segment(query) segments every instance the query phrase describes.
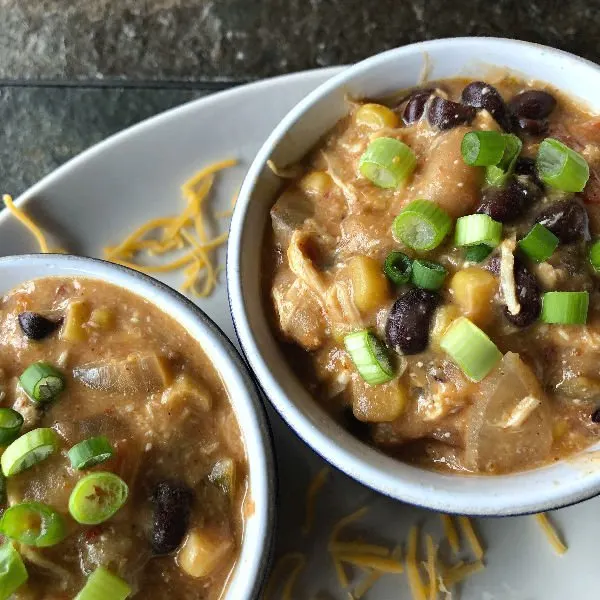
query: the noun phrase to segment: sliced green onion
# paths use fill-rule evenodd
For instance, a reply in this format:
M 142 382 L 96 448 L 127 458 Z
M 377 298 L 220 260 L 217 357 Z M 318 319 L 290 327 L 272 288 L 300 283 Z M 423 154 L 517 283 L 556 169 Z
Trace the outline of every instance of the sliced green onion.
M 440 341 L 440 346 L 472 381 L 479 382 L 486 376 L 502 358 L 502 354 L 486 334 L 466 317 L 461 317 L 452 323 Z
M 104 567 L 99 567 L 89 576 L 85 585 L 73 600 L 124 600 L 133 592 L 128 583 Z
M 537 262 L 544 262 L 551 256 L 556 249 L 559 243 L 559 239 L 548 229 L 544 226 L 538 223 L 530 231 L 523 239 L 519 241 L 519 247 L 528 257 Z
M 592 266 L 596 271 L 600 272 L 600 240 L 596 240 L 590 247 L 588 253 L 589 260 Z
M 0 459 L 3 474 L 7 477 L 13 476 L 25 470 L 46 459 L 59 448 L 60 441 L 58 435 L 53 429 L 47 428 L 39 428 L 30 431 L 21 436 L 9 445 L 5 450 Z
M 455 244 L 458 246 L 468 246 L 484 244 L 491 247 L 495 247 L 500 243 L 502 234 L 502 224 L 494 220 L 489 216 L 485 214 L 473 214 L 457 218 L 455 232 Z
M 546 323 L 557 324 L 585 324 L 587 321 L 587 317 L 589 301 L 589 295 L 587 291 L 580 291 L 578 292 L 548 292 L 543 295 L 542 302 L 541 320 Z
M 396 188 L 409 177 L 416 167 L 416 156 L 409 146 L 395 138 L 379 137 L 372 141 L 362 155 L 359 162 L 359 169 L 361 174 L 380 188 Z
M 412 282 L 418 287 L 429 290 L 436 290 L 441 287 L 448 273 L 444 267 L 438 263 L 422 259 L 416 259 L 413 263 L 412 278 Z
M 363 330 L 345 336 L 344 341 L 346 349 L 359 373 L 366 382 L 370 385 L 376 385 L 390 381 L 394 376 L 394 369 L 392 364 L 386 347 L 373 333 L 368 330 Z
M 67 531 L 64 519 L 60 514 L 48 505 L 37 502 L 28 502 L 14 505 L 5 510 L 0 521 L 0 533 L 8 537 L 27 545 L 39 547 L 46 547 L 55 545 L 60 542 L 66 537 Z
M 9 541 L 0 546 L 0 600 L 8 600 L 16 590 L 28 580 L 28 573 L 21 557 L 14 547 L 12 542 Z
M 18 435 L 23 423 L 23 416 L 14 409 L 2 407 L 4 408 L 0 408 L 0 445 L 5 445 L 11 443 Z
M 93 472 L 79 480 L 69 497 L 69 511 L 74 519 L 81 524 L 95 525 L 104 522 L 115 514 L 124 504 L 128 496 L 128 486 L 121 478 L 111 472 Z
M 114 450 L 108 439 L 104 436 L 99 436 L 84 440 L 75 445 L 68 451 L 68 455 L 71 462 L 72 467 L 79 470 L 93 467 L 111 458 L 114 454 Z
M 492 248 L 485 244 L 478 244 L 466 248 L 464 256 L 465 261 L 479 263 L 486 259 L 493 250 Z
M 397 251 L 393 251 L 386 257 L 383 268 L 386 276 L 396 285 L 401 285 L 410 281 L 412 269 L 412 260 L 404 253 Z
M 53 400 L 63 391 L 65 384 L 63 375 L 56 369 L 47 363 L 40 361 L 29 366 L 22 374 L 19 379 L 20 383 L 24 390 L 31 399 L 37 402 L 48 402 Z
M 522 141 L 515 134 L 503 134 L 505 145 L 504 153 L 500 161 L 495 165 L 488 166 L 486 169 L 486 184 L 494 186 L 500 186 L 504 185 L 511 174 L 513 173 L 516 161 L 522 149 Z
M 425 200 L 414 200 L 405 207 L 394 220 L 392 230 L 395 237 L 414 250 L 423 251 L 432 250 L 440 244 L 448 233 L 452 225 L 452 221 L 445 211 L 431 201 Z
M 471 131 L 464 135 L 461 145 L 461 154 L 465 163 L 472 166 L 489 166 L 496 165 L 502 160 L 506 145 L 505 137 L 502 133 L 495 131 Z
M 546 138 L 540 144 L 536 160 L 536 167 L 539 178 L 548 185 L 566 192 L 582 192 L 589 178 L 589 166 L 583 156 L 554 138 Z

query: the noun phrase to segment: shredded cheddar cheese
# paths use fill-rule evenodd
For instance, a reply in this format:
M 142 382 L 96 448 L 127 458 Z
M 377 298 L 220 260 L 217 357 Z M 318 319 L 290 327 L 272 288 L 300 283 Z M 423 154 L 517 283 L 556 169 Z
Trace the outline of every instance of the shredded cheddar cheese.
M 362 507 L 356 511 L 340 519 L 332 529 L 329 540 L 328 548 L 332 556 L 337 578 L 340 586 L 345 589 L 349 584 L 347 576 L 342 563 L 339 559 L 337 553 L 334 548 L 334 544 L 338 541 L 338 537 L 341 531 L 348 525 L 364 516 L 368 509 L 367 507 Z
M 438 583 L 437 566 L 436 562 L 437 558 L 437 549 L 431 536 L 427 534 L 426 539 L 426 544 L 427 560 L 426 567 L 429 587 L 428 600 L 436 600 L 438 596 Z
M 268 600 L 275 599 L 274 593 L 279 586 L 280 581 L 287 570 L 290 569 L 284 583 L 281 596 L 277 597 L 283 600 L 292 600 L 292 592 L 298 576 L 300 572 L 304 567 L 306 563 L 305 557 L 301 553 L 296 552 L 286 554 L 280 557 L 272 571 L 264 593 L 263 600 Z M 290 562 L 293 566 L 290 568 Z
M 375 571 L 371 571 L 354 589 L 353 594 L 352 594 L 355 600 L 360 600 L 373 586 L 377 581 L 383 577 L 383 573 Z
M 204 215 L 204 204 L 212 189 L 216 173 L 237 164 L 235 160 L 229 159 L 212 164 L 199 171 L 181 186 L 181 192 L 187 203 L 183 211 L 176 216 L 155 218 L 140 226 L 117 245 L 104 248 L 104 257 L 109 261 L 150 274 L 165 273 L 182 269 L 184 278 L 181 289 L 198 297 L 206 297 L 211 294 L 218 282 L 220 267 L 216 267 L 211 260 L 211 252 L 225 243 L 229 234 L 225 232 L 209 240 Z M 172 260 L 158 264 L 151 264 L 138 260 L 139 256 L 145 253 L 150 257 L 161 256 L 173 252 L 185 252 Z M 230 216 L 231 211 L 227 211 L 216 217 Z
M 445 536 L 453 553 L 456 554 L 459 552 L 460 548 L 458 533 L 454 524 L 453 520 L 451 516 L 447 514 L 440 514 L 440 518 L 442 522 L 443 527 Z
M 326 482 L 329 475 L 330 471 L 327 467 L 323 467 L 317 474 L 312 481 L 307 490 L 305 519 L 303 528 L 303 532 L 305 535 L 310 532 L 314 521 L 315 503 L 317 495 Z
M 3 201 L 6 207 L 16 219 L 20 221 L 32 234 L 35 238 L 38 244 L 41 253 L 49 253 L 50 251 L 48 243 L 44 234 L 40 227 L 36 224 L 33 221 L 27 214 L 15 205 L 11 196 L 7 194 L 3 194 Z
M 356 566 L 376 570 L 382 573 L 402 573 L 404 570 L 402 563 L 392 558 L 377 556 L 370 556 L 366 554 L 356 553 L 341 553 L 337 555 L 338 560 Z
M 545 513 L 541 513 L 534 515 L 536 520 L 539 525 L 557 554 L 562 555 L 566 552 L 568 548 L 560 538 L 555 528 L 549 520 Z
M 414 600 L 427 600 L 427 591 L 422 580 L 419 568 L 417 557 L 419 530 L 417 525 L 411 527 L 409 534 L 406 561 L 406 570 L 411 593 Z
M 484 550 L 475 532 L 469 517 L 463 516 L 459 516 L 458 521 L 464 536 L 467 540 L 475 557 L 480 561 L 484 558 Z
M 484 563 L 480 560 L 469 563 L 460 562 L 448 568 L 444 569 L 444 573 L 441 578 L 446 589 L 454 586 L 463 581 L 467 578 L 485 568 Z

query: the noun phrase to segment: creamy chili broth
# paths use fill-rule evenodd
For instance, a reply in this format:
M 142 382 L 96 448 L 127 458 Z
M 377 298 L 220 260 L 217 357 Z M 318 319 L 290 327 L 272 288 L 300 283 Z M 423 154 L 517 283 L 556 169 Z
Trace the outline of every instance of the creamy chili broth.
M 598 279 L 587 257 L 593 237 L 600 232 L 600 119 L 550 86 L 507 77 L 493 85 L 462 79 L 443 80 L 384 101 L 349 101 L 349 112 L 302 162 L 302 175 L 286 184 L 271 211 L 271 223 L 264 246 L 264 286 L 270 317 L 289 361 L 316 401 L 353 433 L 390 455 L 430 468 L 463 473 L 499 473 L 527 469 L 568 456 L 600 439 L 600 371 L 600 333 Z M 542 139 L 553 137 L 579 153 L 589 165 L 589 179 L 582 193 L 569 193 L 540 182 L 535 161 Z M 460 151 L 464 136 L 471 131 L 493 131 L 516 134 L 523 144 L 515 163 L 504 168 L 504 182 L 489 185 L 487 167 L 467 165 Z M 498 360 L 479 382 L 468 376 L 440 344 L 453 323 L 464 316 L 495 344 Z M 392 232 L 394 221 L 411 200 L 426 199 L 442 210 L 453 225 L 440 245 L 428 251 L 417 251 Z M 373 141 L 383 137 L 403 141 L 417 157 L 415 170 L 395 188 L 381 188 L 360 172 L 360 159 Z M 375 334 L 390 357 L 394 374 L 390 381 L 371 386 L 361 377 L 343 341 L 349 333 L 367 330 Z M 414 282 L 396 285 L 384 273 L 384 262 L 393 250 L 442 265 L 447 274 L 439 290 L 420 289 Z M 502 229 L 502 238 L 474 260 L 454 240 L 455 219 L 476 213 L 489 215 Z M 549 291 L 587 291 L 589 304 L 586 324 L 548 324 L 540 320 L 542 298 Z M 559 244 L 549 258 L 535 263 L 517 245 L 537 221 L 551 231 Z
M 246 454 L 238 425 L 221 379 L 200 347 L 179 324 L 147 301 L 113 285 L 90 279 L 46 278 L 25 283 L 2 298 L 0 306 L 0 357 L 2 406 L 15 408 L 25 418 L 21 433 L 48 426 L 59 435 L 58 451 L 26 471 L 6 478 L 7 506 L 30 501 L 43 502 L 62 515 L 69 535 L 51 547 L 39 548 L 16 543 L 30 577 L 13 595 L 17 600 L 71 598 L 84 587 L 87 577 L 99 567 L 107 569 L 131 586 L 131 597 L 147 599 L 219 599 L 237 558 L 241 542 L 247 481 Z M 105 470 L 120 476 L 130 489 L 126 503 L 111 517 L 96 525 L 81 525 L 69 515 L 69 499 L 76 483 L 87 474 Z M 43 404 L 30 399 L 17 381 L 27 366 L 43 360 L 62 373 L 66 385 L 57 398 Z M 72 466 L 66 452 L 78 442 L 96 436 L 106 436 L 114 450 L 114 456 L 96 467 L 78 470 Z M 31 311 L 57 325 L 41 339 L 31 339 L 45 330 L 18 317 Z

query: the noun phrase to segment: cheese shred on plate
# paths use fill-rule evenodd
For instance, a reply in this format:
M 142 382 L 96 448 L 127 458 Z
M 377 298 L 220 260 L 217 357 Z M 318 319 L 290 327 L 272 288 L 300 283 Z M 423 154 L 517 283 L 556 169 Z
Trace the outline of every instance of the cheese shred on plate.
M 484 553 L 483 548 L 475 532 L 470 519 L 465 516 L 459 516 L 458 521 L 464 535 L 468 542 L 475 557 L 480 561 L 483 559 Z
M 280 557 L 272 571 L 263 596 L 263 600 L 275 600 L 275 598 L 282 600 L 292 600 L 293 589 L 298 576 L 300 572 L 304 567 L 306 563 L 305 557 L 301 553 L 296 552 L 286 554 Z M 281 579 L 282 589 L 280 596 L 275 596 L 275 592 L 279 585 Z M 288 571 L 288 576 L 284 579 L 284 574 Z
M 12 215 L 24 225 L 36 239 L 39 247 L 40 253 L 49 253 L 50 251 L 49 246 L 44 233 L 38 225 L 21 209 L 15 205 L 11 196 L 7 194 L 3 194 L 3 202 Z
M 218 277 L 221 267 L 214 267 L 210 253 L 224 244 L 229 236 L 226 232 L 209 239 L 202 206 L 211 191 L 216 173 L 237 164 L 237 160 L 227 159 L 210 165 L 199 171 L 181 186 L 181 192 L 187 203 L 184 209 L 179 215 L 153 219 L 140 226 L 117 245 L 104 248 L 104 258 L 115 263 L 148 273 L 163 273 L 183 269 L 184 278 L 181 289 L 198 297 L 206 297 L 211 294 L 218 282 Z M 170 253 L 178 253 L 174 259 L 156 264 L 150 264 L 139 260 L 144 253 L 149 257 L 155 258 Z M 219 213 L 218 217 L 230 216 L 230 211 Z
M 325 484 L 330 473 L 330 471 L 327 467 L 323 467 L 316 475 L 311 482 L 307 491 L 305 520 L 303 528 L 303 532 L 306 536 L 311 531 L 314 519 L 316 497 L 318 493 Z
M 560 538 L 555 528 L 549 520 L 545 513 L 541 513 L 534 515 L 534 517 L 557 554 L 561 555 L 567 552 L 567 547 Z

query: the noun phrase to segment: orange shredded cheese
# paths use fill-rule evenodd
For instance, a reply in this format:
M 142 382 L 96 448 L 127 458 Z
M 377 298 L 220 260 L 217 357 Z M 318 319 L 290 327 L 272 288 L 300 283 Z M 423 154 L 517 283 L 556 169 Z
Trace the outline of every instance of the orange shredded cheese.
M 280 557 L 272 571 L 264 593 L 263 600 L 269 600 L 273 598 L 275 591 L 279 586 L 280 581 L 292 562 L 293 565 L 287 575 L 282 591 L 281 600 L 292 600 L 292 596 L 293 589 L 299 574 L 306 564 L 306 560 L 303 554 L 296 552 L 286 554 Z
M 536 520 L 539 525 L 557 554 L 561 555 L 565 554 L 568 548 L 560 538 L 556 529 L 550 521 L 545 513 L 541 513 L 534 515 Z
M 385 557 L 355 553 L 339 553 L 337 556 L 338 560 L 356 566 L 374 570 L 384 573 L 402 573 L 404 570 L 402 563 L 394 559 Z
M 11 196 L 7 194 L 3 194 L 3 201 L 6 207 L 14 217 L 26 227 L 32 234 L 35 238 L 38 244 L 41 253 L 49 253 L 50 251 L 45 235 L 39 226 L 21 209 L 15 205 Z
M 474 530 L 473 526 L 469 517 L 463 516 L 459 516 L 458 521 L 464 536 L 467 540 L 475 557 L 480 561 L 484 558 L 484 550 Z
M 486 568 L 483 562 L 478 560 L 470 563 L 459 562 L 455 565 L 444 569 L 443 575 L 441 577 L 441 581 L 443 584 L 444 588 L 449 588 L 454 586 L 476 573 Z M 439 589 L 443 589 L 441 585 Z
M 310 532 L 314 521 L 315 505 L 317 495 L 326 482 L 329 475 L 330 471 L 327 467 L 323 467 L 315 476 L 308 487 L 306 501 L 306 511 L 303 532 L 305 535 Z
M 411 526 L 409 534 L 406 561 L 406 570 L 411 593 L 414 600 L 427 600 L 427 591 L 423 583 L 419 569 L 417 557 L 417 548 L 419 532 L 418 526 Z
M 373 586 L 377 581 L 383 577 L 383 573 L 375 571 L 370 571 L 367 575 L 354 589 L 353 594 L 352 594 L 355 600 L 360 600 Z
M 456 554 L 459 552 L 460 548 L 458 533 L 454 524 L 453 520 L 451 516 L 447 514 L 440 514 L 440 517 L 444 531 L 445 536 L 448 542 L 453 553 Z
M 426 545 L 427 559 L 426 566 L 429 588 L 428 596 L 429 600 L 436 600 L 438 596 L 438 580 L 436 560 L 437 560 L 437 549 L 430 534 L 426 538 Z
M 338 536 L 345 527 L 351 523 L 363 517 L 369 508 L 363 507 L 356 511 L 340 519 L 333 528 L 329 540 L 328 549 L 332 556 L 337 578 L 340 586 L 344 589 L 348 587 L 349 582 L 342 563 L 339 559 L 334 545 L 338 540 Z
M 229 234 L 225 232 L 209 240 L 204 215 L 204 204 L 212 189 L 216 172 L 236 165 L 236 160 L 228 159 L 210 165 L 199 171 L 181 186 L 181 192 L 187 202 L 185 208 L 179 215 L 152 219 L 135 230 L 117 245 L 104 248 L 104 257 L 112 262 L 147 273 L 164 273 L 182 269 L 184 278 L 182 285 L 182 290 L 198 297 L 206 297 L 211 294 L 218 282 L 219 267 L 215 267 L 211 259 L 211 252 L 224 244 Z M 138 256 L 145 253 L 150 257 L 162 256 L 169 252 L 185 252 L 169 261 L 158 264 L 151 264 L 138 260 Z

